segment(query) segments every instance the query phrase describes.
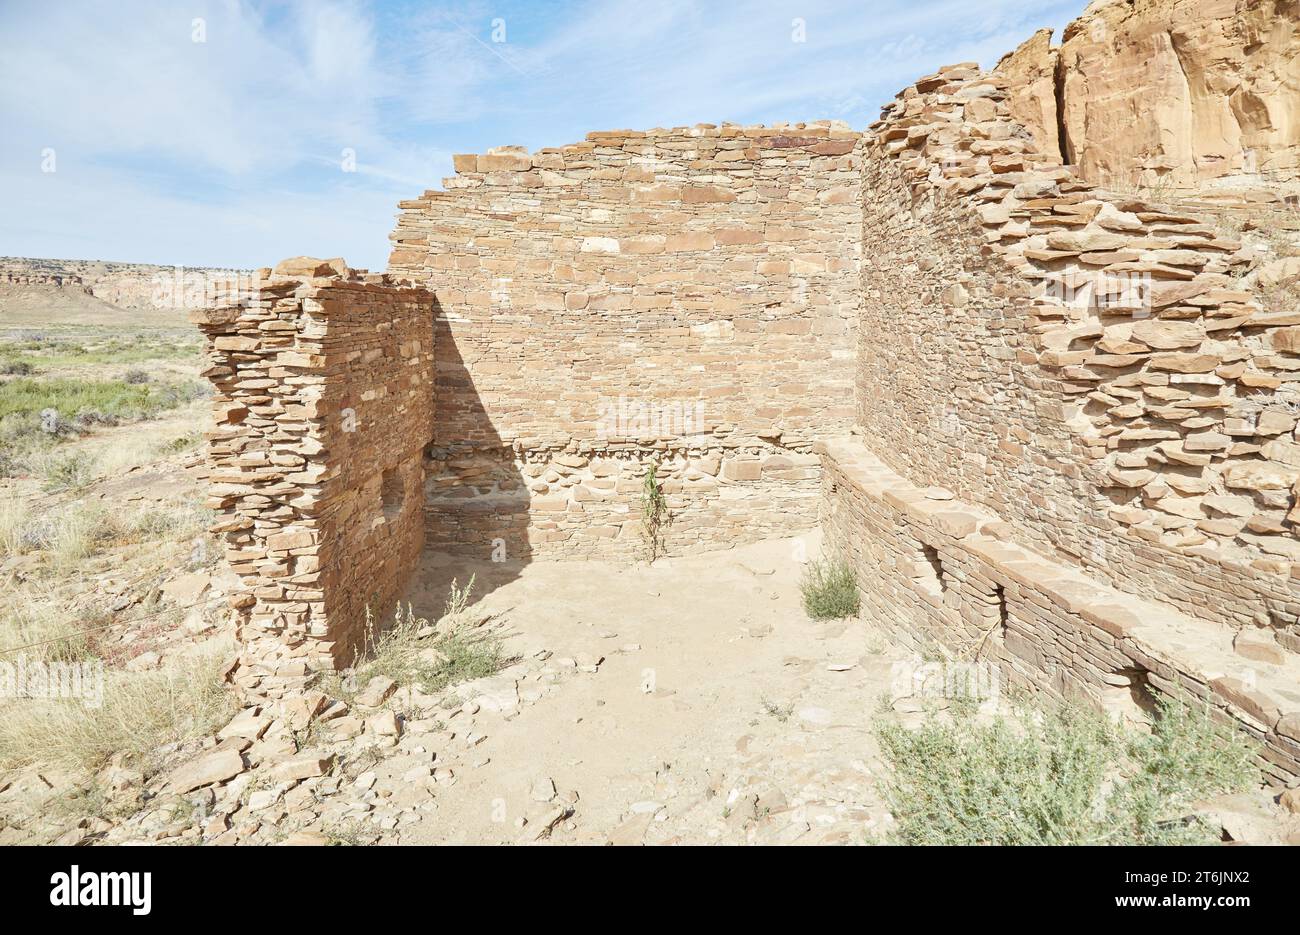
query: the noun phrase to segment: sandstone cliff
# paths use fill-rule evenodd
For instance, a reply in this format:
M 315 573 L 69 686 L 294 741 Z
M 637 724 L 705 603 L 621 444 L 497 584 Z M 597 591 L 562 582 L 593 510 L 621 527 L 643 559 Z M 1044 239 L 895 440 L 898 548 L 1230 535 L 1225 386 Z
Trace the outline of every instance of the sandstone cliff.
M 160 267 L 145 263 L 106 263 L 102 260 L 51 260 L 20 256 L 0 256 L 0 286 L 15 287 L 24 286 L 56 291 L 66 298 L 79 298 L 87 294 L 115 308 L 132 309 L 201 308 L 214 304 L 252 281 L 252 270 L 191 267 Z
M 1013 81 L 1014 114 L 1051 152 L 1059 151 L 1092 182 L 1131 185 L 1164 182 L 1191 188 L 1219 178 L 1258 184 L 1300 180 L 1300 0 L 1097 0 L 1064 31 L 1060 49 L 1051 49 L 1045 29 L 1000 62 L 997 70 Z

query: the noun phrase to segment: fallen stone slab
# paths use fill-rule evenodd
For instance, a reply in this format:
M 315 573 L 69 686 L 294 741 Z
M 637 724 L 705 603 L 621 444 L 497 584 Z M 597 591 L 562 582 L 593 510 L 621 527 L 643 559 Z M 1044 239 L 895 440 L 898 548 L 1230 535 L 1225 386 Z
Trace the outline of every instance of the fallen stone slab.
M 167 791 L 182 794 L 207 786 L 224 783 L 245 771 L 248 767 L 243 755 L 235 750 L 227 749 L 208 754 L 197 759 L 181 765 L 170 775 L 165 785 Z

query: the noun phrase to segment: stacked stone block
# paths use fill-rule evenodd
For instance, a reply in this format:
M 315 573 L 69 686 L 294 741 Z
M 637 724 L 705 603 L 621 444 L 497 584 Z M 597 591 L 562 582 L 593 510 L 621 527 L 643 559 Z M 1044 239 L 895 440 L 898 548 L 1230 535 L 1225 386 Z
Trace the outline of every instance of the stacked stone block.
M 858 348 L 858 418 L 882 459 L 917 483 L 942 483 L 1011 521 L 1025 541 L 1098 571 L 1123 590 L 1171 601 L 1187 613 L 1241 627 L 1262 627 L 1291 649 L 1300 648 L 1300 546 L 1295 535 L 1300 457 L 1296 428 L 1300 402 L 1300 316 L 1265 312 L 1238 281 L 1250 264 L 1240 245 L 1202 218 L 1086 185 L 1011 119 L 1004 78 L 963 64 L 922 79 L 891 104 L 864 144 L 863 317 Z
M 472 532 L 500 506 L 512 511 L 495 529 L 509 533 L 511 551 L 562 557 L 631 552 L 639 540 L 634 489 L 651 462 L 674 486 L 673 546 L 728 545 L 764 534 L 805 528 L 813 521 L 809 497 L 782 494 L 753 471 L 762 458 L 805 459 L 817 434 L 847 427 L 852 418 L 853 330 L 857 322 L 860 207 L 857 132 L 827 122 L 771 127 L 716 126 L 590 133 L 586 142 L 530 154 L 514 146 L 456 158 L 457 177 L 403 206 L 390 263 L 392 272 L 438 286 L 438 447 L 452 453 L 431 462 L 430 535 L 476 554 L 486 554 L 492 541 Z M 605 429 L 601 412 L 623 400 L 654 410 L 686 408 L 702 417 L 689 426 Z M 620 474 L 578 481 L 554 456 L 620 461 Z M 762 519 L 746 525 L 738 517 L 747 508 Z M 743 494 L 755 500 L 749 506 L 728 499 Z
M 928 657 L 936 651 L 959 663 L 996 665 L 1007 691 L 1036 692 L 1087 703 L 1117 715 L 1142 716 L 1142 709 L 1157 693 L 1202 699 L 1216 716 L 1260 740 L 1264 765 L 1278 781 L 1293 782 L 1300 776 L 1300 658 L 1261 643 L 1247 656 L 1229 629 L 1110 587 L 1070 566 L 1015 544 L 1015 529 L 985 509 L 953 499 L 950 490 L 918 487 L 892 470 L 854 437 L 818 443 L 824 460 L 822 518 L 826 547 L 850 562 L 858 577 L 864 614 Z
M 343 262 L 298 258 L 262 272 L 255 297 L 242 306 L 197 312 L 191 316 L 207 336 L 216 425 L 209 434 L 211 507 L 220 512 L 214 531 L 225 538 L 227 558 L 244 587 L 233 599 L 241 651 L 232 681 L 246 693 L 274 696 L 302 683 L 314 671 L 345 665 L 365 642 L 368 614 L 378 625 L 389 619 L 423 542 L 423 450 L 432 437 L 432 296 L 422 288 L 403 286 L 388 277 L 348 269 Z
M 808 442 L 797 450 L 765 444 L 731 445 L 712 439 L 685 444 L 667 441 L 650 447 L 635 441 L 601 440 L 550 447 L 516 444 L 500 451 L 495 460 L 482 454 L 465 459 L 453 448 L 430 451 L 426 541 L 431 549 L 518 562 L 539 553 L 575 558 L 641 559 L 648 553 L 647 530 L 642 518 L 645 479 L 652 464 L 666 501 L 670 519 L 660 531 L 666 553 L 677 555 L 709 550 L 727 544 L 781 536 L 816 525 L 820 483 L 820 460 Z

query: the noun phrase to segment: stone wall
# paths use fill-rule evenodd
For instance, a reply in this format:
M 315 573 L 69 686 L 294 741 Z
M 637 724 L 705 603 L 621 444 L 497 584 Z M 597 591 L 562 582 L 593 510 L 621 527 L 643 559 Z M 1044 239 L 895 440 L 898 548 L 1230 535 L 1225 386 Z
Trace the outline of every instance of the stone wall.
M 783 472 L 817 470 L 808 453 L 814 436 L 850 424 L 860 216 L 857 134 L 839 125 L 823 123 L 776 127 L 715 126 L 589 134 L 586 142 L 530 154 L 513 147 L 456 157 L 457 177 L 402 207 L 389 270 L 438 287 L 438 440 L 430 460 L 430 537 L 461 550 L 487 556 L 500 532 L 512 557 L 539 552 L 557 556 L 631 552 L 639 546 L 639 490 L 650 463 L 657 464 L 677 518 L 668 531 L 671 548 L 731 543 L 814 523 L 813 499 L 771 484 Z
M 284 262 L 258 284 L 257 296 L 241 306 L 192 313 L 208 340 L 210 365 L 205 372 L 215 386 L 215 427 L 210 433 L 211 507 L 220 513 L 214 530 L 225 538 L 227 559 L 241 578 L 244 590 L 234 597 L 241 653 L 233 681 L 245 692 L 274 696 L 312 672 L 348 663 L 366 638 L 367 614 L 387 622 L 423 545 L 423 455 L 433 433 L 433 297 L 425 289 L 400 286 L 385 276 L 350 270 L 342 262 L 299 259 Z
M 1253 183 L 1300 180 L 1300 3 L 1295 0 L 1098 0 L 1064 30 L 1060 49 L 1050 48 L 1050 32 L 1042 31 L 998 65 L 1013 82 L 1014 116 L 1038 137 L 1042 151 L 1060 154 L 1090 181 L 1116 186 L 1163 183 L 1189 187 L 1219 179 Z
M 526 448 L 519 444 L 464 459 L 453 450 L 434 450 L 429 480 L 427 541 L 431 549 L 518 561 L 540 552 L 570 557 L 641 559 L 650 556 L 649 531 L 641 521 L 643 486 L 653 462 L 671 520 L 660 531 L 662 551 L 676 556 L 784 534 L 816 525 L 821 463 L 808 442 L 795 449 L 759 443 L 722 448 L 668 443 L 650 447 L 628 442 Z
M 1100 572 L 1125 592 L 1169 600 L 1188 613 L 1238 626 L 1265 627 L 1291 648 L 1299 648 L 1295 487 L 1300 471 L 1295 431 L 1300 375 L 1299 315 L 1265 313 L 1235 282 L 1248 266 L 1238 244 L 1205 222 L 1158 205 L 1107 195 L 1082 182 L 1011 119 L 1005 77 L 959 65 L 918 82 L 889 107 L 864 148 L 863 308 L 858 375 L 859 421 L 879 456 L 915 483 L 943 484 L 1009 520 L 1025 542 Z
M 1208 702 L 1214 715 L 1243 729 L 1262 743 L 1261 754 L 1272 776 L 1292 783 L 1300 773 L 1300 658 L 1249 632 L 1241 634 L 1106 585 L 1072 567 L 1015 544 L 1015 529 L 983 508 L 955 500 L 948 489 L 918 487 L 895 473 L 855 438 L 819 443 L 824 460 L 822 521 L 826 547 L 848 560 L 857 572 L 864 615 L 929 657 L 937 650 L 947 658 L 955 684 L 991 688 L 995 681 L 981 667 L 993 667 L 999 691 L 1040 693 L 1086 703 L 1118 716 L 1141 720 L 1160 695 L 1190 695 Z

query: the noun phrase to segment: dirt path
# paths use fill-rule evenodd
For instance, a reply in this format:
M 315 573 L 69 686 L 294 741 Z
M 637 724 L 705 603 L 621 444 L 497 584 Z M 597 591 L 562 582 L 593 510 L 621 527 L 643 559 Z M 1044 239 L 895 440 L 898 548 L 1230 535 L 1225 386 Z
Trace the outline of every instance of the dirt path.
M 516 570 L 435 557 L 424 567 L 413 601 L 436 606 L 453 574 L 463 583 L 472 572 L 487 591 L 481 606 L 503 614 L 513 628 L 504 648 L 522 660 L 498 676 L 462 687 L 468 706 L 447 725 L 456 738 L 434 757 L 454 774 L 420 810 L 421 820 L 402 829 L 401 843 L 500 843 L 533 840 L 553 823 L 552 842 L 861 842 L 885 816 L 871 775 L 878 757 L 870 734 L 870 716 L 890 684 L 892 663 L 904 658 L 859 621 L 815 623 L 799 608 L 797 540 L 779 540 L 722 552 L 631 567 L 594 562 L 538 562 Z M 803 542 L 808 554 L 816 555 L 815 533 Z

